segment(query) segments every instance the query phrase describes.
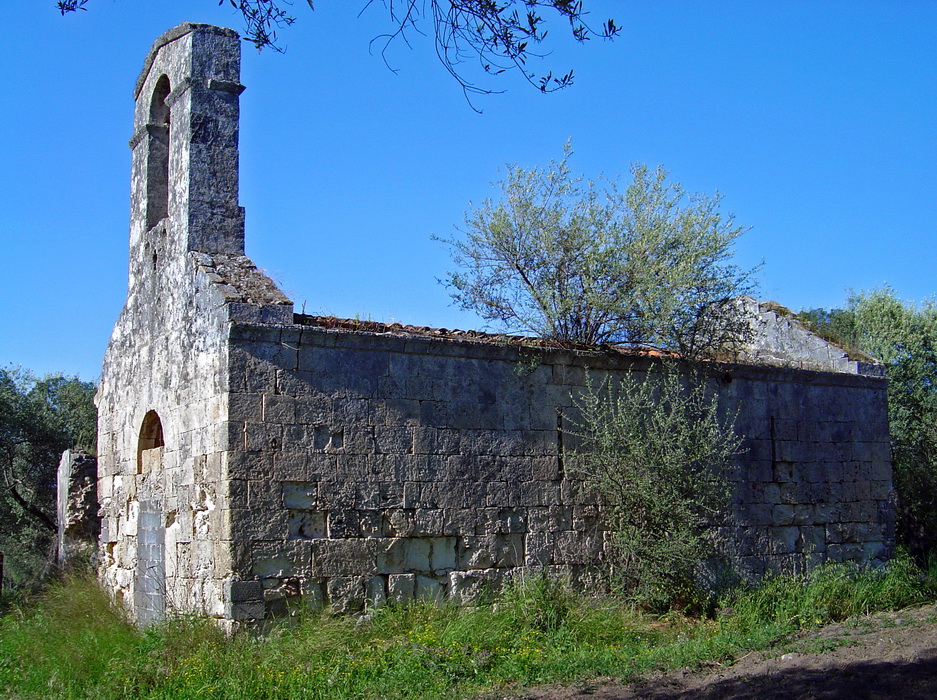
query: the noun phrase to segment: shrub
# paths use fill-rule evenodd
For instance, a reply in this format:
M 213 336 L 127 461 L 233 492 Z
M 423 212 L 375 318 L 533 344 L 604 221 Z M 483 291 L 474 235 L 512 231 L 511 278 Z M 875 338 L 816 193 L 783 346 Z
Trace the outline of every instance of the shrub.
M 570 456 L 578 474 L 603 500 L 607 525 L 613 534 L 607 567 L 617 587 L 636 604 L 653 609 L 696 604 L 695 573 L 702 561 L 712 553 L 712 526 L 727 513 L 730 499 L 729 459 L 738 452 L 740 441 L 730 422 L 720 418 L 717 398 L 708 392 L 701 372 L 682 373 L 675 363 L 663 362 L 659 372 L 629 373 L 617 385 L 596 387 L 590 385 L 576 404 L 581 416 L 575 435 L 581 443 Z

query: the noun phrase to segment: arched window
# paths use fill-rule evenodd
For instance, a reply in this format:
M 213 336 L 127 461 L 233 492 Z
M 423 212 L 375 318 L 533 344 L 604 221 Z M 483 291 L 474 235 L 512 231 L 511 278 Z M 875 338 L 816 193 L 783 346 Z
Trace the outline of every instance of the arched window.
M 164 443 L 163 430 L 159 416 L 153 409 L 146 413 L 142 423 L 138 439 L 137 464 L 137 473 L 146 473 L 158 469 L 161 460 Z
M 165 102 L 171 90 L 169 79 L 165 74 L 158 79 L 151 101 L 148 126 L 147 183 L 147 198 L 146 211 L 147 229 L 151 228 L 168 215 L 170 126 L 170 108 Z

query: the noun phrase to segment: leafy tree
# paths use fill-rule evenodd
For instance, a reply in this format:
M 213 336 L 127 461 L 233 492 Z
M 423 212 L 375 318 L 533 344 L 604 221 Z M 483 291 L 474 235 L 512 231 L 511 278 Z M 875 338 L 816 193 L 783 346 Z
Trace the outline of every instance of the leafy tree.
M 93 403 L 94 385 L 74 377 L 52 375 L 38 379 L 22 368 L 0 368 L 0 550 L 6 553 L 7 575 L 17 582 L 25 581 L 42 566 L 56 532 L 55 500 L 57 466 L 64 449 L 76 448 L 94 452 L 96 436 L 96 411 Z
M 731 422 L 720 417 L 717 397 L 707 392 L 704 378 L 699 372 L 682 373 L 679 366 L 665 361 L 659 370 L 644 374 L 630 373 L 617 384 L 588 388 L 576 405 L 580 415 L 574 433 L 580 443 L 570 456 L 575 472 L 603 499 L 608 525 L 614 534 L 609 569 L 624 595 L 642 606 L 662 610 L 674 605 L 695 602 L 695 578 L 699 565 L 714 553 L 713 526 L 729 511 L 731 462 L 741 445 Z
M 544 168 L 508 166 L 499 201 L 486 200 L 466 215 L 461 237 L 442 240 L 450 246 L 457 270 L 447 275 L 453 298 L 462 308 L 472 310 L 512 332 L 529 333 L 565 344 L 617 343 L 674 350 L 692 358 L 714 356 L 747 339 L 751 327 L 736 310 L 735 299 L 753 289 L 753 274 L 729 263 L 732 243 L 746 230 L 719 212 L 720 197 L 687 196 L 680 184 L 668 182 L 668 173 L 660 166 L 654 171 L 641 164 L 631 166 L 632 179 L 622 191 L 615 180 L 586 181 L 571 175 L 568 161 L 572 152 L 567 142 L 563 159 Z
M 850 295 L 844 309 L 815 309 L 801 312 L 801 317 L 815 329 L 847 345 L 854 346 L 884 363 L 889 381 L 889 425 L 891 436 L 895 485 L 899 498 L 899 537 L 920 558 L 932 551 L 937 543 L 937 302 L 931 300 L 919 305 L 900 300 L 891 288 L 885 288 Z
M 611 39 L 620 32 L 613 19 L 606 20 L 599 29 L 593 29 L 587 22 L 582 0 L 396 0 L 383 0 L 392 26 L 389 32 L 373 40 L 382 44 L 382 55 L 397 38 L 409 44 L 408 35 L 428 25 L 433 32 L 437 56 L 445 68 L 458 82 L 467 94 L 487 93 L 492 91 L 477 86 L 469 79 L 462 66 L 469 59 L 477 60 L 479 68 L 486 74 L 495 75 L 511 70 L 519 71 L 527 81 L 544 93 L 568 86 L 573 82 L 573 71 L 555 77 L 551 71 L 540 75 L 528 67 L 528 59 L 544 57 L 534 49 L 546 41 L 549 16 L 568 23 L 571 36 L 580 43 L 596 37 Z M 245 23 L 245 37 L 259 49 L 267 47 L 280 51 L 276 29 L 294 24 L 295 19 L 287 8 L 290 0 L 218 0 L 219 5 L 228 4 L 241 14 Z M 64 14 L 87 9 L 88 0 L 57 0 L 56 7 Z M 362 0 L 366 10 L 375 0 Z M 310 9 L 314 9 L 314 0 L 305 0 Z

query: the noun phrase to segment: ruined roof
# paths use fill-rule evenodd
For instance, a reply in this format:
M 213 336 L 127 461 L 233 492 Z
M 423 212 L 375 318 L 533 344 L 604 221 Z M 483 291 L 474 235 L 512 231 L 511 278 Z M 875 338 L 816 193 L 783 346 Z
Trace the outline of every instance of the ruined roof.
M 861 353 L 855 354 L 812 332 L 789 311 L 775 302 L 759 302 L 749 298 L 743 298 L 743 303 L 752 319 L 753 339 L 732 361 L 738 363 L 754 365 L 777 366 L 797 369 L 876 376 L 884 376 L 884 368 L 875 360 Z M 528 336 L 380 322 L 367 319 L 346 319 L 329 316 L 294 314 L 294 323 L 327 329 L 404 337 L 415 337 L 584 352 L 597 352 L 611 354 L 679 358 L 678 353 L 647 346 L 602 344 L 594 346 L 582 344 L 564 343 L 554 340 Z
M 205 272 L 213 283 L 219 285 L 219 290 L 227 300 L 262 305 L 266 304 L 285 305 L 293 303 L 279 288 L 275 282 L 264 273 L 245 255 L 216 253 L 210 254 L 193 251 L 192 255 L 201 269 Z
M 588 352 L 599 352 L 646 356 L 679 357 L 674 353 L 647 346 L 616 345 L 610 344 L 589 345 L 578 343 L 561 342 L 556 340 L 529 336 L 468 330 L 437 328 L 396 323 L 385 323 L 371 320 L 338 318 L 333 316 L 324 316 L 301 314 L 294 314 L 295 324 L 353 332 L 360 332 L 407 337 L 418 337 L 484 343 L 498 345 L 508 345 Z

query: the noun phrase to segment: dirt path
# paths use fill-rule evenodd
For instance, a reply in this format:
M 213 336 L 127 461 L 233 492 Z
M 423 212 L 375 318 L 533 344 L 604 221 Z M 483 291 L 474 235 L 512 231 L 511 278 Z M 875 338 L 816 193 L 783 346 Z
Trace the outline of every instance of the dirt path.
M 654 700 L 709 700 L 866 699 L 937 700 L 937 606 L 927 607 L 876 616 L 848 623 L 832 625 L 774 649 L 741 657 L 731 666 L 713 666 L 699 670 L 686 670 L 653 676 L 628 685 L 600 684 L 584 687 L 554 687 L 528 689 L 526 693 L 508 697 L 547 700 L 631 700 L 639 698 Z

